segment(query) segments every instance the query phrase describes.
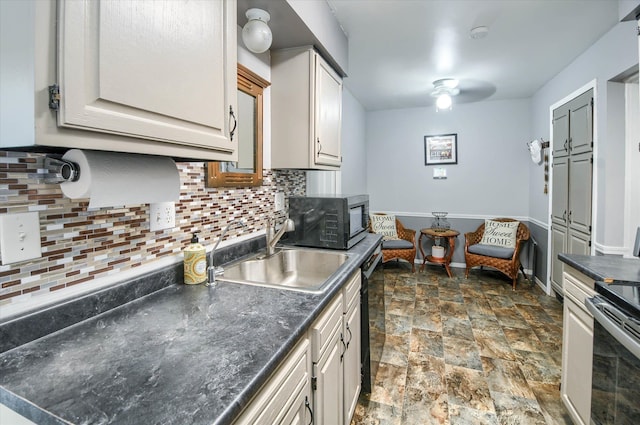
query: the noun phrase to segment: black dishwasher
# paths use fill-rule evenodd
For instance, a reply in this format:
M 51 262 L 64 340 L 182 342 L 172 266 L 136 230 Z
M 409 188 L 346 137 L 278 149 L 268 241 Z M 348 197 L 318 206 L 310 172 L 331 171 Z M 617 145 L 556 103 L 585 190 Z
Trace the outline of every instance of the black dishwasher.
M 361 266 L 362 279 L 361 292 L 361 361 L 362 391 L 367 393 L 371 392 L 378 366 L 381 358 L 385 340 L 385 327 L 384 278 L 383 272 L 374 270 L 381 260 L 381 245 L 378 245 L 371 256 Z

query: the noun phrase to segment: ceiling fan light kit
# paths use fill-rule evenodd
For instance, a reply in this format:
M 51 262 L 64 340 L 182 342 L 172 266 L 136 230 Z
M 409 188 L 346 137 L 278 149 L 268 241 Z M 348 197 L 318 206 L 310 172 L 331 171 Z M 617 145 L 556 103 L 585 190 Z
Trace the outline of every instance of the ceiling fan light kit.
M 486 26 L 478 26 L 473 28 L 470 31 L 470 37 L 473 39 L 480 39 L 485 38 L 488 34 L 490 29 Z
M 460 91 L 458 88 L 459 81 L 452 78 L 447 78 L 433 81 L 434 89 L 430 95 L 436 98 L 436 111 L 445 110 L 450 110 L 452 106 L 452 97 L 458 95 Z

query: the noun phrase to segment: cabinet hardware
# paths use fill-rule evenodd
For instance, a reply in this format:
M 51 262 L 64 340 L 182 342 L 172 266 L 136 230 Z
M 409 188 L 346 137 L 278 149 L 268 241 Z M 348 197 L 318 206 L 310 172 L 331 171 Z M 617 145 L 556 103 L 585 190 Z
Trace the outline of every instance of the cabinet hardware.
M 568 220 L 570 224 L 571 222 L 572 211 L 569 211 Z
M 55 84 L 48 86 L 49 96 L 49 108 L 52 110 L 59 110 L 60 104 L 60 92 L 59 85 Z
M 232 106 L 233 105 L 230 105 L 229 110 L 229 127 L 231 127 L 231 118 L 233 118 L 233 127 L 230 131 L 230 140 L 233 141 L 234 134 L 237 127 L 237 120 L 234 113 Z
M 346 328 L 349 333 L 349 339 L 347 343 L 346 344 L 346 348 L 348 348 L 353 338 L 353 335 L 351 330 L 348 324 L 347 323 Z
M 320 156 L 321 150 L 322 152 L 322 146 L 320 141 L 318 137 L 317 139 L 317 146 L 318 144 L 317 156 Z
M 314 421 L 313 412 L 310 406 L 310 404 L 307 396 L 305 396 L 305 406 L 309 412 L 310 416 L 310 421 L 308 425 L 312 425 Z
M 340 340 L 343 346 L 343 351 L 341 354 L 340 358 L 340 362 L 342 363 L 344 358 L 344 354 L 346 353 L 347 345 L 345 344 L 343 332 L 340 335 Z
M 568 139 L 565 139 L 564 146 L 564 150 L 568 152 Z
M 312 390 L 317 390 L 317 376 L 313 376 L 311 379 L 311 382 Z

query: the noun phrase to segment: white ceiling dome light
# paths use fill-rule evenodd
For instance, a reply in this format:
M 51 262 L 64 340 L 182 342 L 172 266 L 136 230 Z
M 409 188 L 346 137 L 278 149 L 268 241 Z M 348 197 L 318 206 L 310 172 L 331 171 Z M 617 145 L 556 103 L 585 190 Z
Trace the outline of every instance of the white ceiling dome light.
M 270 14 L 262 9 L 253 8 L 246 10 L 246 16 L 248 20 L 242 30 L 242 38 L 245 45 L 252 53 L 262 53 L 266 51 L 270 48 L 272 41 L 272 33 L 267 23 L 270 19 Z
M 436 97 L 436 107 L 437 111 L 444 110 L 450 110 L 452 106 L 452 97 L 458 95 L 460 91 L 457 87 L 459 83 L 457 79 L 450 78 L 433 81 L 434 89 L 430 96 Z

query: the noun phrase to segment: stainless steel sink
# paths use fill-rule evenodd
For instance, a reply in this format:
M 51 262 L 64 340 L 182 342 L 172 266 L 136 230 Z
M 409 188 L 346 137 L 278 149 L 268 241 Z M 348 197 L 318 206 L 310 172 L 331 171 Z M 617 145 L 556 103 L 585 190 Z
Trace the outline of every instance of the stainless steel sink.
M 260 256 L 242 261 L 225 269 L 223 275 L 219 279 L 225 281 L 306 292 L 319 293 L 324 292 L 327 281 L 348 259 L 348 255 L 344 253 L 295 248 L 291 249 L 282 249 L 270 257 Z

